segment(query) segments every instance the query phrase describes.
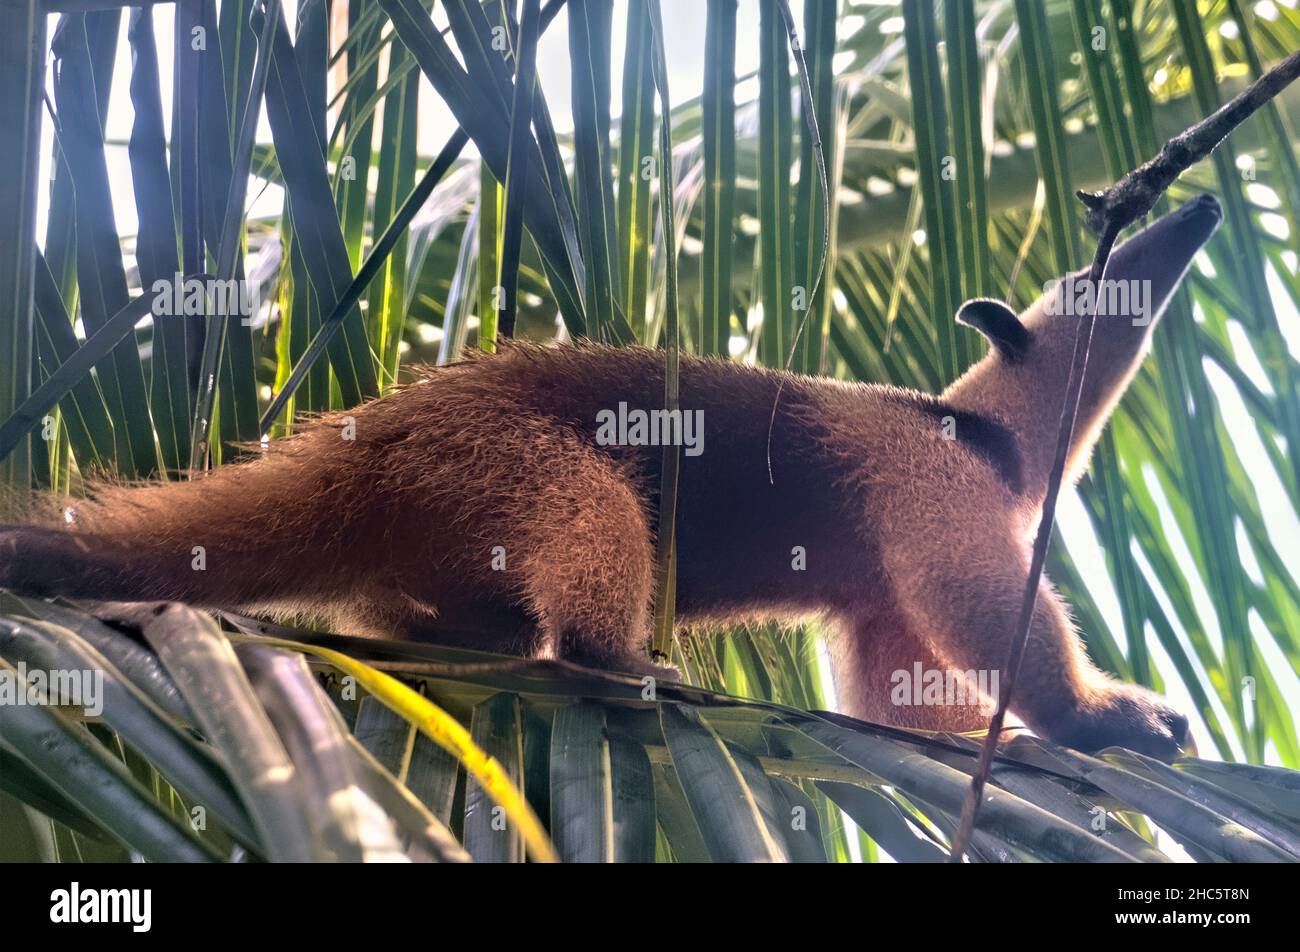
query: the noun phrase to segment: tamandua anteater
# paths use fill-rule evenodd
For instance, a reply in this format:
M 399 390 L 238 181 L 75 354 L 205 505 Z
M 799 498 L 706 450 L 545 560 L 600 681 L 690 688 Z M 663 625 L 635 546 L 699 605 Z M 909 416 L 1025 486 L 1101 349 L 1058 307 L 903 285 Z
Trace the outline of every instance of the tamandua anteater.
M 171 600 L 282 617 L 306 614 L 346 633 L 460 643 L 624 671 L 661 671 L 647 660 L 662 449 L 636 416 L 664 405 L 664 355 L 648 349 L 506 343 L 496 356 L 473 356 L 362 406 L 321 418 L 251 462 L 225 466 L 201 479 L 140 487 L 103 486 L 65 521 L 0 528 L 0 587 L 35 595 L 112 600 Z M 684 436 L 677 508 L 677 618 L 682 624 L 823 616 L 839 631 L 832 645 L 837 692 L 847 713 L 875 721 L 956 730 L 981 728 L 987 716 L 974 706 L 891 704 L 891 679 L 902 670 L 1000 671 L 1007 659 L 1054 450 L 1077 324 L 1068 280 L 1019 316 L 998 301 L 969 301 L 956 319 L 983 332 L 990 352 L 939 397 L 885 386 L 804 377 L 715 359 L 681 358 L 680 389 Z M 1054 741 L 1088 751 L 1115 744 L 1171 759 L 1187 738 L 1187 721 L 1155 695 L 1104 676 L 1088 660 L 1057 593 L 1043 582 L 1012 709 L 1028 726 Z M 1098 318 L 1066 479 L 1078 479 L 1101 430 L 1150 346 L 1153 327 L 1195 255 L 1221 222 L 1217 202 L 1205 195 L 1159 220 L 1114 251 L 1106 277 L 1131 298 Z

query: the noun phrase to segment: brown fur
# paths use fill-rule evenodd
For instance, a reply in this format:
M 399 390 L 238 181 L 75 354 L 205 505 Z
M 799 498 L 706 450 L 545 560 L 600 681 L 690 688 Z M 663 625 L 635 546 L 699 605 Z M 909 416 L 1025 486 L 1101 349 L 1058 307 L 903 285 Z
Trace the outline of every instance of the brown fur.
M 502 352 L 431 371 L 427 381 L 313 423 L 254 462 L 223 467 L 201 480 L 142 488 L 102 487 L 92 501 L 77 502 L 72 526 L 0 528 L 0 585 L 36 594 L 111 599 L 169 599 L 282 616 L 309 613 L 347 633 L 447 641 L 638 672 L 657 670 L 645 658 L 650 625 L 661 448 L 598 445 L 596 413 L 619 405 L 649 410 L 663 403 L 663 355 L 639 348 L 510 344 Z M 680 388 L 683 409 L 704 411 L 704 451 L 683 457 L 678 505 L 678 614 L 682 624 L 824 615 L 842 631 L 833 646 L 837 686 L 848 714 L 930 728 L 975 729 L 984 723 L 974 709 L 890 705 L 890 676 L 917 661 L 930 668 L 1000 670 L 1007 659 L 1055 436 L 1074 322 L 1028 314 L 1029 349 L 1014 362 L 993 352 L 938 399 L 887 387 L 806 378 L 709 359 L 683 358 Z M 1186 721 L 1143 690 L 1111 681 L 1089 663 L 1057 594 L 1044 582 L 1016 695 L 1016 713 L 1051 738 L 1089 750 L 1115 742 L 1168 758 L 1185 738 Z M 1150 328 L 1136 334 L 1099 325 L 1080 432 L 1070 458 L 1073 479 L 1141 357 Z M 1162 305 L 1191 257 L 1180 251 L 1163 290 Z M 768 424 L 779 384 L 783 389 L 771 436 L 772 481 L 768 477 Z M 1121 248 L 1117 263 L 1154 265 Z M 497 546 L 505 548 L 506 569 L 492 568 Z M 207 568 L 194 570 L 195 546 L 202 547 Z M 805 551 L 806 569 L 795 570 L 795 546 Z

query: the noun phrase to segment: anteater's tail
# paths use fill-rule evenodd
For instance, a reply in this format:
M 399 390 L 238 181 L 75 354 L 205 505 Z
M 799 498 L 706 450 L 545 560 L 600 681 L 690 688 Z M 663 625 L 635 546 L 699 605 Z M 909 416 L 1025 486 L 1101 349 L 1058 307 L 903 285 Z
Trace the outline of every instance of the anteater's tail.
M 66 507 L 45 501 L 41 506 L 52 513 L 22 525 L 0 526 L 0 588 L 35 596 L 63 596 L 96 600 L 177 600 L 208 607 L 294 609 L 294 602 L 310 604 L 337 582 L 329 568 L 341 566 L 339 538 L 347 528 L 339 523 L 340 508 L 324 516 L 321 509 L 336 488 L 343 493 L 335 464 L 319 452 L 320 436 L 311 432 L 257 461 L 225 466 L 200 479 L 138 486 L 99 485 L 88 500 L 68 501 Z

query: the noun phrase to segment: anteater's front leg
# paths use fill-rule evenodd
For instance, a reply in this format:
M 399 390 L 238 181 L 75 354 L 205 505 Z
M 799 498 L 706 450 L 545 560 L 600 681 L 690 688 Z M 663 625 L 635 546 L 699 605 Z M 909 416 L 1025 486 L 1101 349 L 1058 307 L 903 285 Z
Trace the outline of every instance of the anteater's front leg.
M 937 508 L 911 510 L 933 519 L 943 516 L 944 528 L 925 524 L 906 534 L 896 525 L 884 552 L 885 567 L 904 617 L 945 657 L 964 669 L 997 674 L 1005 690 L 1005 665 L 1017 625 L 1028 568 L 1028 546 L 1007 526 L 999 526 L 996 514 L 971 512 L 966 523 L 950 510 L 941 514 Z M 1058 595 L 1045 580 L 1039 591 L 1029 637 L 1010 706 L 1031 728 L 1053 741 L 1089 752 L 1116 744 L 1166 760 L 1173 759 L 1188 739 L 1188 720 L 1147 689 L 1114 681 L 1092 665 Z
M 968 686 L 963 682 L 957 692 L 946 689 L 952 684 L 949 675 L 957 671 L 956 666 L 943 659 L 910 628 L 896 605 L 888 604 L 842 622 L 831 643 L 839 707 L 844 713 L 873 723 L 929 730 L 961 733 L 979 731 L 989 726 L 991 698 L 981 695 L 978 683 Z M 937 682 L 939 691 L 931 690 Z

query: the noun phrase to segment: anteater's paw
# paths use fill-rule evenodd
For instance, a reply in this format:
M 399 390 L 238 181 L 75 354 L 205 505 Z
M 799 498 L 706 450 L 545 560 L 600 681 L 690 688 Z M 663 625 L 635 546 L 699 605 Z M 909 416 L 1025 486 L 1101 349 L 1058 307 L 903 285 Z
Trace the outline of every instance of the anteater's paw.
M 1089 753 L 1111 746 L 1124 747 L 1170 763 L 1190 742 L 1188 719 L 1169 706 L 1161 697 L 1145 689 L 1130 685 L 1111 685 L 1091 706 L 1056 725 L 1046 733 L 1051 741 Z

